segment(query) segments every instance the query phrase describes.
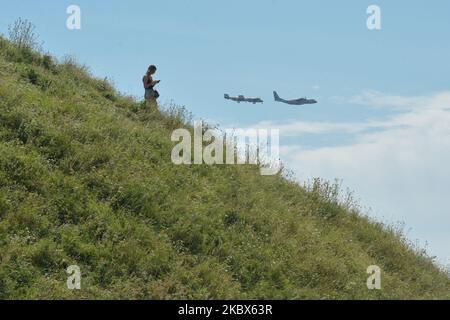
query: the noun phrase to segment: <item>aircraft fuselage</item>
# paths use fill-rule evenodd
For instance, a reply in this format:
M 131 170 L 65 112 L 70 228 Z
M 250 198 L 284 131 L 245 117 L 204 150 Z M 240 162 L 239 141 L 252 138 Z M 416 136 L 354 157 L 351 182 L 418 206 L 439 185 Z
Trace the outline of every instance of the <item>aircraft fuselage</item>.
M 316 104 L 317 102 L 317 101 L 313 99 L 302 98 L 298 99 L 291 100 L 287 100 L 280 98 L 276 91 L 273 92 L 274 96 L 274 99 L 275 101 L 285 103 L 291 105 L 297 105 Z
M 227 94 L 225 94 L 224 97 L 226 100 L 230 100 L 238 103 L 243 102 L 253 103 L 254 104 L 259 103 L 263 103 L 263 100 L 259 98 L 246 98 L 246 97 L 242 95 L 235 97 L 231 97 Z
M 317 102 L 317 101 L 313 99 L 309 99 L 301 98 L 302 99 L 290 100 L 279 99 L 279 102 L 281 102 L 292 105 L 299 105 L 312 104 L 316 104 Z

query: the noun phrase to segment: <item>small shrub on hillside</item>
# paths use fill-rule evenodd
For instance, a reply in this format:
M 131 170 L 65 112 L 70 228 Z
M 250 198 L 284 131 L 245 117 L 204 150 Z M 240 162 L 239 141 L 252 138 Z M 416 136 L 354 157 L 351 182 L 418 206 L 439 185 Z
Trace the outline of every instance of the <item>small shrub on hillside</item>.
M 87 74 L 89 71 L 88 67 L 84 65 L 81 65 L 74 56 L 68 55 L 67 55 L 63 57 L 62 62 L 62 66 L 68 68 L 73 71 L 76 70 L 80 71 Z
M 79 63 L 74 56 L 67 55 L 63 57 L 62 62 L 59 66 L 58 72 L 59 71 L 64 72 L 66 76 L 70 77 L 77 80 L 77 81 L 81 81 L 92 82 L 92 81 L 89 69 L 87 66 Z
M 29 67 L 22 71 L 22 77 L 24 78 L 28 81 L 33 85 L 40 87 L 43 90 L 49 90 L 52 84 L 52 80 L 50 79 L 44 74 L 38 71 L 35 67 Z
M 42 60 L 41 63 L 44 68 L 54 73 L 56 73 L 57 69 L 56 63 L 51 55 L 46 54 L 42 56 Z
M 311 196 L 329 203 L 338 205 L 345 209 L 352 211 L 358 211 L 359 206 L 353 195 L 353 193 L 349 190 L 343 190 L 341 185 L 341 181 L 336 179 L 333 183 L 320 178 L 314 178 L 312 181 L 304 184 L 304 188 L 309 192 Z
M 28 70 L 27 68 L 27 75 L 26 73 L 27 78 L 31 84 L 36 85 L 38 84 L 39 76 L 37 72 L 33 68 L 29 68 Z
M 8 29 L 9 39 L 13 44 L 17 45 L 20 49 L 24 49 L 35 50 L 39 51 L 40 45 L 38 41 L 38 37 L 35 32 L 35 27 L 32 23 L 27 20 L 22 20 L 24 19 L 18 18 L 13 24 L 9 25 Z
M 40 58 L 40 57 L 39 53 L 35 52 L 32 50 L 28 48 L 21 48 L 16 46 L 10 45 L 9 45 L 5 51 L 5 56 L 8 61 L 20 63 L 35 64 L 39 64 Z
M 356 201 L 354 200 L 353 195 L 348 189 L 345 194 L 342 189 L 340 180 L 335 180 L 333 183 L 320 178 L 315 178 L 310 182 L 306 183 L 304 186 L 308 192 L 308 196 L 315 205 L 314 213 L 325 218 L 332 218 L 337 216 L 341 213 L 345 215 L 346 211 L 357 212 L 359 207 Z
M 117 98 L 114 87 L 113 86 L 108 78 L 104 78 L 103 80 L 99 80 L 97 83 L 97 88 L 105 98 L 109 100 L 114 102 L 117 101 Z
M 162 112 L 166 117 L 164 118 L 167 128 L 171 129 L 175 129 L 185 127 L 190 125 L 192 121 L 192 114 L 187 110 L 185 106 L 181 106 L 175 105 L 172 101 L 169 105 L 163 108 Z

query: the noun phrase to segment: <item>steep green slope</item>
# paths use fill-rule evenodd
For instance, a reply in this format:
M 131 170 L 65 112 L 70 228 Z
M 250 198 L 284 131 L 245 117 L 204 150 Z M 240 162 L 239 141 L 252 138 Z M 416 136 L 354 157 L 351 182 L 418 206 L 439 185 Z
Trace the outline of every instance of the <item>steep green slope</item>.
M 172 130 L 185 125 L 181 112 L 148 113 L 141 104 L 120 95 L 105 81 L 94 79 L 82 68 L 70 62 L 55 65 L 51 58 L 16 47 L 0 38 L 0 298 L 121 298 L 130 299 L 211 298 L 270 298 L 309 299 L 450 298 L 450 281 L 447 273 L 439 270 L 425 254 L 410 247 L 395 230 L 374 222 L 338 204 L 325 187 L 307 190 L 280 176 L 260 176 L 258 168 L 251 166 L 174 166 L 169 158 L 173 144 L 170 140 Z M 79 265 L 82 275 L 82 290 L 68 291 L 66 268 L 70 265 Z M 378 265 L 382 270 L 382 290 L 368 290 L 366 286 L 368 265 Z

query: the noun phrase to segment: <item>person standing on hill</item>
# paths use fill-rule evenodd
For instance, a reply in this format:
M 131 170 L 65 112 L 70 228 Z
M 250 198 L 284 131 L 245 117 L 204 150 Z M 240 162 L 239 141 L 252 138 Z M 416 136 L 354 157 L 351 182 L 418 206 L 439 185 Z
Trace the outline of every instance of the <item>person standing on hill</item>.
M 160 80 L 153 80 L 152 76 L 154 75 L 157 69 L 155 65 L 150 65 L 146 73 L 143 78 L 143 82 L 145 91 L 145 101 L 146 99 L 148 105 L 151 110 L 156 109 L 157 109 L 157 101 L 156 101 L 159 96 L 159 95 L 158 91 L 154 89 L 154 86 L 159 83 L 160 83 Z

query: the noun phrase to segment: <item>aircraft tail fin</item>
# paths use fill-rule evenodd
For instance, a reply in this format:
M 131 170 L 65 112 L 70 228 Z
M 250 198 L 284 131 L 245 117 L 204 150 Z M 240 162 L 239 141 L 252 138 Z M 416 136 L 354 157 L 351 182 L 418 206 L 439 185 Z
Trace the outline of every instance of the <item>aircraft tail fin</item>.
M 281 100 L 279 96 L 276 91 L 273 91 L 274 96 L 274 100 L 276 101 L 280 101 Z

